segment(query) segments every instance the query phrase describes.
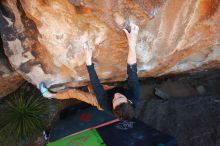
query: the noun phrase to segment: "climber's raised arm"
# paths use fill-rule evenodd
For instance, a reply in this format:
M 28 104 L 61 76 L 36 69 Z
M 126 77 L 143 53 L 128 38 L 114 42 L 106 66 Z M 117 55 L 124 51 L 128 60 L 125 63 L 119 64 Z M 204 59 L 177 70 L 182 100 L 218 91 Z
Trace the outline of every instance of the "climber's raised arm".
M 87 68 L 89 74 L 90 80 L 93 86 L 94 90 L 95 93 L 99 104 L 101 105 L 99 106 L 107 112 L 110 112 L 111 114 L 111 108 L 109 103 L 107 103 L 107 94 L 104 89 L 97 75 L 95 70 L 94 65 L 92 62 L 92 53 L 93 49 L 90 46 L 88 42 L 84 43 L 84 49 L 85 57 Z
M 138 34 L 139 28 L 138 26 L 134 24 L 130 24 L 131 32 L 130 30 L 130 34 L 126 29 L 123 29 L 126 34 L 128 41 L 129 49 L 127 61 L 128 65 L 127 64 L 127 69 L 128 79 L 127 79 L 130 95 L 131 93 L 131 97 L 130 99 L 133 103 L 134 107 L 135 107 L 139 99 L 140 93 L 140 87 L 137 74 L 137 67 L 136 50 L 136 45 Z

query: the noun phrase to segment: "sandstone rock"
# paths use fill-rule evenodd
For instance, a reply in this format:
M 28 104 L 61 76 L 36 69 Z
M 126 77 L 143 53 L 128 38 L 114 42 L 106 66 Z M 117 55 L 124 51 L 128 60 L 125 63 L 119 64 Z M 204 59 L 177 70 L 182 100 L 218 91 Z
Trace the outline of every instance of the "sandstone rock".
M 126 28 L 131 21 L 140 26 L 140 30 L 137 47 L 138 69 L 140 77 L 158 76 L 173 73 L 179 73 L 187 71 L 201 70 L 219 67 L 220 61 L 220 0 L 214 0 L 147 0 L 79 0 L 2 0 L 0 6 L 1 10 L 0 19 L 1 35 L 3 39 L 5 52 L 12 65 L 23 77 L 34 85 L 38 85 L 41 81 L 45 81 L 48 86 L 59 83 L 67 83 L 73 87 L 85 85 L 89 79 L 85 65 L 84 55 L 82 49 L 84 41 L 89 40 L 96 48 L 94 51 L 94 59 L 97 72 L 102 82 L 123 81 L 126 77 L 126 61 L 128 49 L 127 40 L 122 28 Z
M 0 72 L 0 97 L 3 97 L 16 90 L 24 81 L 24 80 L 21 75 L 20 75 L 15 71 L 12 69 L 5 55 L 3 54 L 1 38 L 0 41 Z

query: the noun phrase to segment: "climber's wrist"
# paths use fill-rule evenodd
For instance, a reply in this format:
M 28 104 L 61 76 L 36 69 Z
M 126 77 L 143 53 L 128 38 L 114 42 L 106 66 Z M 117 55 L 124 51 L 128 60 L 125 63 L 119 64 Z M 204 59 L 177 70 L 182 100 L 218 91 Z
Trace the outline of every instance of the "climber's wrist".
M 133 46 L 129 46 L 129 51 L 131 52 L 135 52 L 135 49 L 136 45 L 131 45 Z
M 87 58 L 86 63 L 87 66 L 92 65 L 92 59 L 88 59 Z

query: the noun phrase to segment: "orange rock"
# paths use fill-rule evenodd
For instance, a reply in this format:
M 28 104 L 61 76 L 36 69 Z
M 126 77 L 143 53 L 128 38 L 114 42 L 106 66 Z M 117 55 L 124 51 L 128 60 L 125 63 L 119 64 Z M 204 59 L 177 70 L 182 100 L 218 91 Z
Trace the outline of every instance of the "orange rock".
M 2 74 L 2 72 L 1 72 L 0 79 L 1 80 L 0 85 L 0 97 L 3 97 L 14 91 L 23 84 L 25 80 L 23 79 L 21 75 L 20 75 L 16 72 L 10 71 L 10 73 L 6 73 Z M 2 68 L 1 64 L 2 65 L 0 62 L 0 67 L 1 68 Z M 0 71 L 3 71 L 1 69 L 0 69 Z
M 218 67 L 220 62 L 220 1 L 218 0 L 190 0 L 192 1 L 170 0 L 163 1 L 157 0 L 137 0 L 133 1 L 129 0 L 52 0 L 17 0 L 17 2 L 9 0 L 1 1 L 1 15 L 0 17 L 1 33 L 4 43 L 5 52 L 14 68 L 27 80 L 37 86 L 42 81 L 46 82 L 47 86 L 59 83 L 67 83 L 73 87 L 86 85 L 89 80 L 85 64 L 85 59 L 82 49 L 84 41 L 89 40 L 96 49 L 94 51 L 94 61 L 97 72 L 102 82 L 106 82 L 121 81 L 126 79 L 126 62 L 128 49 L 127 40 L 122 28 L 126 28 L 131 21 L 140 26 L 140 30 L 137 47 L 136 48 L 138 60 L 138 69 L 140 77 L 158 76 L 173 73 L 179 73 L 199 69 L 199 70 Z

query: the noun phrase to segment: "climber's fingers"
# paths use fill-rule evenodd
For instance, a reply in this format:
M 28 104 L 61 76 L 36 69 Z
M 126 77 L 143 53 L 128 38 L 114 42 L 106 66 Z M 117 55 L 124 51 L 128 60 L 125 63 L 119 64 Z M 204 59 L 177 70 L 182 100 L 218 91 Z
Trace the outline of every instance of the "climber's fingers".
M 127 29 L 123 29 L 123 30 L 128 38 L 129 34 L 129 33 Z
M 89 45 L 87 40 L 83 45 L 83 48 L 85 51 L 89 49 Z
M 136 25 L 132 23 L 130 24 L 131 28 L 131 33 L 138 33 L 139 29 L 140 28 Z
M 129 38 L 131 34 L 138 34 L 139 28 L 136 24 L 131 23 L 130 25 L 131 29 L 131 30 L 130 34 L 127 29 L 123 29 L 123 30 L 126 34 L 128 38 Z

